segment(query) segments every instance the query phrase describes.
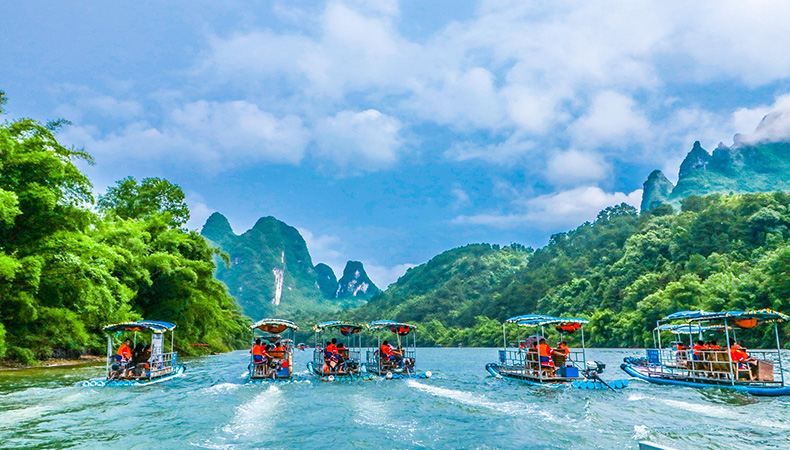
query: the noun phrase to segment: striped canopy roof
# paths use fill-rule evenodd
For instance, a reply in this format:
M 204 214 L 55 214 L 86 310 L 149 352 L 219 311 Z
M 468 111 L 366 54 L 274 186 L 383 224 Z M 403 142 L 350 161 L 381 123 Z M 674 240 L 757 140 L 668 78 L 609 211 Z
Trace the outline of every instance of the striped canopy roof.
M 272 333 L 277 334 L 281 333 L 287 329 L 298 331 L 299 329 L 298 325 L 291 321 L 275 318 L 266 318 L 258 321 L 250 326 L 251 329 L 257 329 L 266 333 Z
M 176 326 L 175 324 L 167 322 L 141 320 L 143 321 L 125 322 L 116 324 L 108 325 L 103 328 L 103 331 L 107 332 L 124 331 L 149 331 L 155 333 L 162 333 L 173 330 Z
M 362 324 L 352 322 L 342 321 L 334 320 L 336 321 L 329 321 L 317 324 L 313 327 L 316 332 L 321 332 L 325 330 L 325 329 L 336 328 L 348 329 L 348 334 L 353 334 L 357 333 L 363 329 L 364 325 Z
M 761 323 L 784 322 L 790 319 L 790 316 L 770 309 L 760 309 L 762 310 L 739 311 L 712 312 L 706 311 L 682 311 L 668 315 L 662 319 L 662 321 L 681 320 L 689 322 L 698 322 L 729 319 L 735 320 L 746 319 L 756 319 Z

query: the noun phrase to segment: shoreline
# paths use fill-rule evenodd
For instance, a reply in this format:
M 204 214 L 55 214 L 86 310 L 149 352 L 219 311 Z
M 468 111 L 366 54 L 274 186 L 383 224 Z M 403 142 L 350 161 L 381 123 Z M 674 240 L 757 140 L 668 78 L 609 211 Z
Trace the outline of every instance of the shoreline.
M 11 361 L 3 360 L 0 361 L 0 372 L 30 369 L 52 368 L 73 366 L 90 365 L 103 361 L 106 358 L 103 356 L 87 355 L 83 355 L 76 359 L 70 359 L 50 358 L 36 365 L 27 365 L 20 363 Z

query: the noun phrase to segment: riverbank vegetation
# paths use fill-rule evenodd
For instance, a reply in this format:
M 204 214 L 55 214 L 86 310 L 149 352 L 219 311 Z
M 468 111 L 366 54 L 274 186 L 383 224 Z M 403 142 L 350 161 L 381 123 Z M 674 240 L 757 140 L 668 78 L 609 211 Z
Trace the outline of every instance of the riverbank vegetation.
M 48 357 L 75 357 L 85 352 L 102 353 L 106 344 L 100 329 L 106 324 L 142 318 L 174 322 L 177 326 L 176 345 L 181 352 L 195 353 L 192 343 L 207 343 L 210 351 L 227 350 L 246 343 L 246 320 L 224 286 L 214 278 L 213 250 L 199 234 L 182 228 L 189 216 L 182 189 L 166 180 L 148 177 L 139 183 L 133 178 L 123 179 L 96 202 L 90 181 L 78 168 L 77 162 L 92 164 L 91 156 L 82 150 L 63 147 L 54 135 L 64 120 L 44 125 L 29 118 L 0 124 L 0 312 L 0 356 L 29 364 Z M 0 91 L 0 113 L 6 98 Z
M 501 345 L 502 321 L 514 315 L 533 313 L 584 317 L 592 320 L 587 329 L 588 346 L 625 347 L 650 345 L 652 328 L 660 317 L 679 310 L 737 310 L 757 308 L 770 308 L 790 313 L 790 193 L 777 192 L 730 195 L 693 196 L 685 199 L 679 212 L 666 205 L 639 215 L 634 207 L 623 204 L 602 210 L 594 222 L 586 223 L 571 231 L 552 236 L 548 245 L 529 254 L 528 262 L 519 262 L 507 273 L 485 262 L 487 257 L 473 257 L 469 247 L 448 251 L 425 264 L 412 269 L 387 291 L 379 294 L 357 312 L 358 319 L 388 318 L 419 323 L 421 345 Z M 491 248 L 487 251 L 507 256 L 512 250 Z M 772 336 L 760 336 L 762 343 L 773 342 Z M 783 331 L 787 337 L 788 326 L 784 324 Z

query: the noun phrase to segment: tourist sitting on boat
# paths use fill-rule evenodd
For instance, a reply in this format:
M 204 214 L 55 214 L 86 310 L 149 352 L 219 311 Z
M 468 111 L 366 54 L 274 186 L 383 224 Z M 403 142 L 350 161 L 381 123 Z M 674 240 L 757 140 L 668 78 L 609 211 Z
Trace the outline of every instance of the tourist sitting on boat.
M 692 359 L 696 361 L 702 359 L 701 355 L 701 351 L 703 347 L 704 343 L 703 341 L 699 340 L 695 342 L 695 343 L 692 347 Z
M 570 355 L 570 350 L 568 346 L 566 341 L 560 341 L 557 346 L 557 347 L 551 354 L 551 358 L 553 363 L 555 367 L 565 366 L 568 359 Z
M 337 340 L 333 338 L 331 342 L 327 342 L 325 347 L 324 354 L 324 362 L 326 367 L 333 372 L 342 369 L 342 365 L 344 361 L 340 355 L 336 344 Z M 328 372 L 325 369 L 324 372 Z
M 720 347 L 717 343 L 717 340 L 714 339 L 714 340 L 709 341 L 708 346 L 708 348 L 712 350 L 717 351 L 721 350 L 721 345 Z
M 132 343 L 131 339 L 126 338 L 123 342 L 119 347 L 118 351 L 116 353 L 116 359 L 123 363 L 131 361 L 132 357 L 132 351 L 130 347 Z
M 687 356 L 687 348 L 681 343 L 683 342 L 677 342 L 676 345 L 676 361 L 679 362 L 683 362 L 688 359 Z
M 542 370 L 548 371 L 553 375 L 555 368 L 551 356 L 554 350 L 549 347 L 547 343 L 545 338 L 540 338 L 538 349 L 540 357 L 540 362 Z
M 145 372 L 149 365 L 148 361 L 149 357 L 149 353 L 146 350 L 146 346 L 142 343 L 138 343 L 133 352 L 132 353 L 132 360 L 134 375 L 138 377 L 142 376 Z
M 744 370 L 748 371 L 750 381 L 754 381 L 755 377 L 755 372 L 758 368 L 758 361 L 754 358 L 749 356 L 747 352 L 732 338 L 730 341 L 730 350 L 731 360 L 737 364 L 737 369 L 740 371 Z
M 260 338 L 257 338 L 251 350 L 253 357 L 253 364 L 263 364 L 265 360 L 266 354 L 265 347 L 263 346 Z
M 386 358 L 387 361 L 393 361 L 399 364 L 402 362 L 402 352 L 394 349 L 394 347 L 385 340 L 382 344 L 379 350 L 381 355 Z

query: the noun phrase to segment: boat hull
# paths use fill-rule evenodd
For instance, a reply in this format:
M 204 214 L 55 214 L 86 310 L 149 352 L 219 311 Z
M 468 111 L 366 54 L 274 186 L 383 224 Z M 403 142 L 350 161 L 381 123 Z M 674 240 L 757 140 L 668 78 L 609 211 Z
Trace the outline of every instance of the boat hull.
M 699 388 L 717 388 L 733 390 L 757 396 L 783 396 L 790 395 L 790 386 L 780 386 L 775 387 L 757 386 L 741 384 L 710 383 L 671 379 L 661 377 L 649 376 L 639 369 L 640 366 L 636 366 L 628 363 L 624 363 L 619 367 L 632 377 L 638 378 L 650 383 L 661 385 L 669 385 Z
M 606 384 L 596 380 L 579 378 L 568 378 L 548 380 L 539 380 L 534 378 L 521 375 L 511 374 L 501 370 L 501 366 L 496 363 L 490 363 L 486 365 L 486 370 L 494 377 L 522 382 L 534 386 L 555 387 L 570 386 L 577 389 L 590 390 L 619 389 L 626 388 L 629 384 L 628 379 L 610 381 Z
M 160 377 L 144 380 L 117 380 L 93 379 L 84 381 L 79 384 L 82 387 L 140 387 L 155 384 L 175 378 L 181 375 L 185 372 L 185 366 L 181 365 L 176 365 L 171 373 Z
M 365 372 L 359 373 L 337 373 L 328 375 L 323 373 L 315 367 L 313 360 L 307 363 L 308 371 L 321 381 L 331 382 L 356 381 L 369 381 L 377 378 L 374 374 Z

